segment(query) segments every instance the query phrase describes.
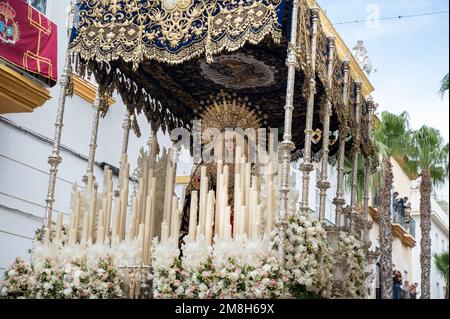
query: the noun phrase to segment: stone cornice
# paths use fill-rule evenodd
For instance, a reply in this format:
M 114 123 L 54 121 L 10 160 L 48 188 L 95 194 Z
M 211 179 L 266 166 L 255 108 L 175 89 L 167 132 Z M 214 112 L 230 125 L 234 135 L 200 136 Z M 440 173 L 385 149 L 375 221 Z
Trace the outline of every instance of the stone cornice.
M 396 223 L 392 223 L 392 230 L 393 236 L 401 240 L 402 243 L 407 247 L 413 248 L 416 244 L 416 242 L 415 238 L 408 233 L 406 229 L 404 229 L 401 225 Z M 372 219 L 375 223 L 379 223 L 379 213 L 377 209 L 370 206 L 369 208 L 369 212 L 372 218 Z
M 51 98 L 50 92 L 45 87 L 34 81 L 24 76 L 6 65 L 0 63 L 0 114 L 32 112 L 38 107 L 42 106 L 47 101 Z
M 95 104 L 94 103 L 96 96 L 97 86 L 94 84 L 82 78 L 76 74 L 74 73 L 72 77 L 74 86 L 74 93 L 82 98 L 91 104 Z M 108 105 L 110 106 L 116 102 L 116 100 L 110 97 Z

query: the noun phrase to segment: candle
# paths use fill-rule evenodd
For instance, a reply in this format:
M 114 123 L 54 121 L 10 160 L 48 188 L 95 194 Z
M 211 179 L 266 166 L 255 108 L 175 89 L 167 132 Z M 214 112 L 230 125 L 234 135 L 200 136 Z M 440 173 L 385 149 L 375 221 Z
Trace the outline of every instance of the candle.
M 244 204 L 244 206 L 241 206 L 240 211 L 240 226 L 241 228 L 239 233 L 243 236 L 246 235 L 246 227 L 247 229 L 246 220 L 247 208 Z
M 106 233 L 106 237 L 109 237 L 109 234 L 111 222 L 111 218 L 112 204 L 113 196 L 112 192 L 108 192 L 107 197 L 107 206 L 105 214 L 105 221 L 104 226 Z
M 223 238 L 230 239 L 231 237 L 231 228 L 230 231 L 229 237 L 227 237 L 227 231 L 228 226 L 231 226 L 230 222 L 231 216 L 231 208 L 232 207 L 228 206 L 225 208 L 224 221 L 222 227 L 222 234 Z
M 156 177 L 152 177 L 151 186 L 151 191 L 149 192 L 151 197 L 151 205 L 150 224 L 150 232 L 149 241 L 150 239 L 149 245 L 150 247 L 152 239 L 155 235 L 156 221 L 155 223 L 156 213 Z
M 199 241 L 201 238 L 202 233 L 202 229 L 200 225 L 198 225 L 196 231 L 196 241 Z
M 131 221 L 129 225 L 128 239 L 131 240 L 133 240 L 136 236 L 136 232 L 138 229 L 138 225 L 137 221 L 138 217 L 137 207 L 138 199 L 137 197 L 133 197 L 132 202 L 132 210 L 131 215 L 130 217 Z
M 258 239 L 260 236 L 260 227 L 261 223 L 262 209 L 261 205 L 257 205 L 256 214 L 255 232 L 256 239 Z
M 189 227 L 189 237 L 191 240 L 195 240 L 197 224 L 197 220 L 198 200 L 198 192 L 194 190 L 191 194 L 190 212 Z
M 119 237 L 119 232 L 120 216 L 120 212 L 121 202 L 120 197 L 118 200 L 117 198 L 115 205 L 115 209 L 113 218 L 112 235 L 112 239 L 115 239 L 118 235 Z
M 267 203 L 266 212 L 267 216 L 266 218 L 267 222 L 266 227 L 266 235 L 270 235 L 273 225 L 273 201 L 274 197 L 273 190 L 273 184 L 271 181 L 268 183 L 267 190 Z
M 245 195 L 245 205 L 248 206 L 249 206 L 250 194 L 250 190 L 251 184 L 250 186 L 251 180 L 251 163 L 246 163 L 245 166 L 245 189 L 244 187 Z
M 80 192 L 77 192 L 77 194 L 75 206 L 75 219 L 73 228 L 76 230 L 75 237 L 75 242 L 79 241 L 78 240 L 78 231 L 80 227 L 80 220 L 81 212 L 82 200 Z M 81 232 L 80 235 L 81 237 Z
M 178 198 L 175 196 L 173 196 L 172 199 L 172 206 L 171 204 L 172 210 L 170 226 L 170 237 L 175 238 L 177 232 L 176 229 L 179 228 L 179 225 L 177 225 L 178 221 L 177 215 L 178 209 Z
M 231 238 L 232 227 L 229 223 L 226 227 L 226 231 L 225 238 L 226 240 L 230 240 Z
M 217 196 L 216 201 L 217 199 L 216 211 L 214 217 L 214 231 L 215 235 L 219 235 L 220 237 L 220 231 L 222 214 L 223 202 L 223 186 L 222 184 L 223 176 L 224 175 L 220 174 L 217 177 L 216 188 L 216 192 Z
M 143 261 L 146 265 L 148 263 L 150 246 L 151 234 L 150 235 L 151 219 L 151 215 L 152 197 L 150 194 L 148 197 L 147 195 L 146 203 L 145 208 L 146 206 L 145 219 L 144 236 L 143 247 L 144 251 L 143 252 Z
M 208 177 L 206 176 L 207 172 L 207 167 L 202 165 L 201 170 L 200 191 L 200 204 L 199 206 L 200 210 L 199 223 L 202 229 L 202 233 L 204 233 L 205 229 L 206 211 L 207 202 L 208 182 Z
M 214 196 L 215 194 L 213 190 L 212 190 L 208 193 L 207 204 L 206 222 L 205 229 L 205 237 L 209 246 L 212 242 L 212 233 L 214 209 Z
M 55 239 L 56 241 L 60 241 L 61 239 L 62 227 L 63 219 L 63 215 L 60 213 L 58 213 L 57 217 L 56 232 Z
M 143 247 L 143 242 L 145 231 L 145 226 L 144 224 L 140 224 L 139 227 L 137 241 L 141 244 L 140 259 L 138 262 L 143 262 L 143 256 L 144 252 Z
M 98 224 L 96 238 L 96 242 L 100 244 L 103 244 L 104 240 L 104 225 L 103 227 L 104 221 L 104 211 L 102 210 L 100 210 L 98 216 Z
M 82 236 L 81 242 L 84 246 L 87 243 L 89 234 L 89 213 L 86 211 L 84 211 L 83 215 L 83 219 Z
M 169 228 L 166 221 L 164 221 L 162 222 L 161 231 L 161 243 L 166 243 L 169 237 Z
M 96 215 L 96 207 L 97 191 L 95 190 L 91 192 L 91 198 L 89 212 L 89 224 L 88 237 L 87 239 L 92 238 L 90 239 L 94 238 L 95 219 Z

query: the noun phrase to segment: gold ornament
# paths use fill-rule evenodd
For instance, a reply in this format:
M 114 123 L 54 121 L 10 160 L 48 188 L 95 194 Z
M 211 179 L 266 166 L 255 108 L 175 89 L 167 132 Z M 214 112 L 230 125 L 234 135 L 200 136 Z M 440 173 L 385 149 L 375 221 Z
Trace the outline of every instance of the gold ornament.
M 227 130 L 243 129 L 244 133 L 247 129 L 253 129 L 255 132 L 247 132 L 251 134 L 256 134 L 261 125 L 261 119 L 257 117 L 254 110 L 250 110 L 245 103 L 239 102 L 235 99 L 231 101 L 224 97 L 222 99 L 214 102 L 212 106 L 208 107 L 205 112 L 201 115 L 202 123 L 202 132 L 208 129 L 219 129 L 222 134 Z

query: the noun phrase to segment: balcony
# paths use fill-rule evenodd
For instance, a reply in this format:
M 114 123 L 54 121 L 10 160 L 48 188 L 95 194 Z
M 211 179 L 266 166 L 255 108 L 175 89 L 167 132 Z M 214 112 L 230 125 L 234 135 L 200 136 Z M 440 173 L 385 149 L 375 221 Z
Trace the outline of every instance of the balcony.
M 13 1 L 5 2 L 1 1 L 0 6 L 0 53 L 0 114 L 9 113 L 31 112 L 46 102 L 50 97 L 47 87 L 56 85 L 57 79 L 57 26 L 39 11 L 25 1 Z M 34 6 L 42 8 L 46 1 L 33 1 Z
M 392 198 L 391 205 L 392 227 L 392 231 L 394 236 L 400 239 L 404 245 L 413 248 L 416 244 L 415 235 L 415 231 L 416 225 L 415 221 L 412 217 L 406 218 L 405 210 L 406 212 L 408 208 L 402 199 L 396 199 Z M 378 191 L 372 195 L 372 205 L 371 214 L 374 221 L 378 221 L 379 217 L 378 210 L 380 203 L 380 197 Z

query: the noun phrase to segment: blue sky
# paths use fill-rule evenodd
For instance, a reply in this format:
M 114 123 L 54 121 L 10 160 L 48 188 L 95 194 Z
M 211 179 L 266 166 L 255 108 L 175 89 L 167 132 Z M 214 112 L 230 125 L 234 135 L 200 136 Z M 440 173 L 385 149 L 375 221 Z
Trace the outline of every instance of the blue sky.
M 449 141 L 449 104 L 448 93 L 443 99 L 436 93 L 439 89 L 441 79 L 449 71 L 449 14 L 444 14 L 392 20 L 379 21 L 379 25 L 371 23 L 359 23 L 342 25 L 336 24 L 335 27 L 351 50 L 358 40 L 363 40 L 374 67 L 377 71 L 369 77 L 376 90 L 373 95 L 376 102 L 380 104 L 379 111 L 387 110 L 394 113 L 398 113 L 404 110 L 408 111 L 413 128 L 416 129 L 425 124 L 440 129 L 445 140 Z M 448 0 L 318 0 L 319 4 L 326 12 L 333 23 L 371 18 L 372 13 L 381 17 L 388 17 L 402 15 L 407 15 L 448 10 L 449 6 Z
M 318 0 L 319 5 L 324 9 L 348 47 L 352 49 L 358 40 L 363 40 L 374 67 L 377 71 L 368 77 L 375 88 L 373 96 L 379 107 L 378 112 L 387 110 L 393 113 L 399 113 L 405 110 L 409 112 L 412 129 L 419 129 L 423 124 L 439 129 L 447 143 L 449 140 L 449 97 L 447 92 L 443 99 L 437 93 L 440 87 L 440 81 L 449 69 L 449 17 L 448 13 L 436 15 L 390 20 L 381 20 L 376 23 L 366 22 L 339 25 L 338 22 L 372 19 L 372 15 L 378 15 L 382 18 L 403 15 L 410 15 L 449 10 L 449 0 Z M 440 191 L 443 197 L 448 200 L 449 187 L 448 183 Z

